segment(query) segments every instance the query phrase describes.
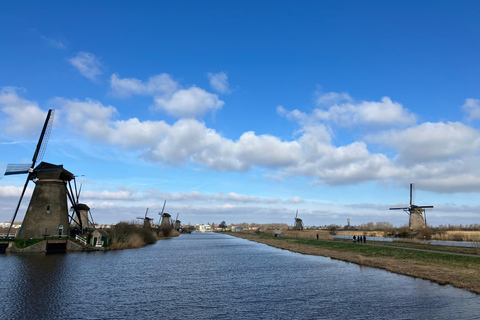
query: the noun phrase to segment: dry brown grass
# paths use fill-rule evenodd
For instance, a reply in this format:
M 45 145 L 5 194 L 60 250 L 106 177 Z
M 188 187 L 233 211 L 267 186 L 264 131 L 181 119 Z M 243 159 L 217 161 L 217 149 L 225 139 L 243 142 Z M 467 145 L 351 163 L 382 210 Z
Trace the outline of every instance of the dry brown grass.
M 442 284 L 448 284 L 480 294 L 480 268 L 479 263 L 475 261 L 473 264 L 466 265 L 459 263 L 449 261 L 445 262 L 439 261 L 420 260 L 401 257 L 403 258 L 382 256 L 367 256 L 359 252 L 335 250 L 324 248 L 320 246 L 314 246 L 297 243 L 286 238 L 275 238 L 263 237 L 249 234 L 236 233 L 232 235 L 253 241 L 263 243 L 271 246 L 304 254 L 323 256 L 367 266 L 378 268 L 405 275 L 433 281 Z M 358 248 L 358 246 L 353 245 L 352 248 Z
M 109 249 L 113 250 L 117 250 L 130 249 L 139 248 L 145 246 L 146 244 L 143 240 L 141 236 L 135 233 L 133 233 L 129 238 L 127 242 L 120 242 L 114 241 Z
M 480 231 L 442 231 L 431 236 L 433 240 L 452 241 L 464 241 L 479 242 L 480 240 Z

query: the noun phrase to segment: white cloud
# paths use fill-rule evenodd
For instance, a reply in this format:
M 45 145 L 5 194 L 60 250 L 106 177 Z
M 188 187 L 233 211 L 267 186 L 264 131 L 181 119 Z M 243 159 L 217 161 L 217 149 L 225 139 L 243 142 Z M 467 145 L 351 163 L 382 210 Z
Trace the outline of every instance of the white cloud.
M 177 91 L 169 97 L 165 96 L 157 97 L 155 99 L 155 109 L 159 110 L 163 110 L 172 116 L 179 117 L 191 118 L 203 115 L 208 111 L 212 111 L 214 112 L 219 109 L 224 105 L 223 101 L 219 99 L 217 95 L 209 93 L 204 90 L 197 87 L 190 87 L 192 88 L 179 90 Z
M 52 101 L 60 109 L 58 113 L 64 120 L 65 127 L 88 138 L 93 144 L 117 146 L 123 149 L 138 152 L 141 158 L 147 161 L 169 166 L 180 166 L 190 164 L 217 171 L 230 171 L 243 172 L 257 168 L 264 169 L 263 176 L 280 180 L 293 176 L 302 176 L 314 179 L 314 183 L 331 185 L 352 184 L 372 181 L 408 183 L 414 180 L 428 189 L 449 190 L 480 189 L 480 170 L 476 164 L 479 160 L 480 132 L 461 123 L 427 123 L 401 130 L 391 130 L 368 136 L 365 141 L 361 140 L 338 146 L 333 143 L 328 126 L 310 121 L 308 116 L 300 112 L 287 112 L 280 106 L 278 112 L 301 119 L 305 123 L 297 133 L 297 137 L 288 142 L 271 135 L 258 135 L 251 131 L 243 133 L 236 141 L 228 138 L 198 120 L 185 118 L 169 124 L 164 121 L 141 121 L 136 118 L 118 121 L 119 113 L 113 106 L 104 106 L 101 102 L 89 99 L 82 101 L 57 98 Z M 384 154 L 371 152 L 366 142 L 372 142 L 392 148 L 396 153 L 389 158 Z M 223 197 L 226 202 L 242 201 L 240 195 L 217 195 L 217 200 Z M 18 95 L 10 93 L 0 96 L 6 101 L 19 101 Z M 454 176 L 461 177 L 465 183 L 448 184 Z M 193 192 L 180 196 L 193 199 L 200 196 Z M 32 105 L 29 101 L 20 99 L 22 105 Z M 115 195 L 99 195 L 106 199 Z M 128 196 L 128 192 L 118 194 Z
M 4 197 L 8 197 L 19 198 L 23 189 L 23 187 L 5 186 L 0 186 L 0 198 Z M 33 191 L 33 189 L 29 187 L 28 186 L 25 192 L 24 197 L 28 197 L 32 195 Z
M 367 137 L 369 141 L 383 144 L 393 147 L 399 154 L 399 160 L 407 164 L 413 164 L 421 162 L 437 161 L 461 157 L 479 152 L 480 143 L 480 133 L 476 130 L 463 124 L 458 122 L 438 123 L 432 123 L 428 122 L 403 130 L 393 130 Z
M 322 120 L 331 121 L 336 124 L 343 127 L 350 127 L 356 125 L 362 125 L 385 126 L 392 125 L 397 126 L 410 125 L 416 123 L 416 117 L 408 112 L 402 105 L 396 102 L 392 102 L 390 98 L 387 97 L 383 97 L 380 102 L 370 101 L 364 101 L 356 104 L 350 103 L 346 103 L 332 106 L 326 111 L 317 108 L 313 113 L 313 117 Z
M 210 111 L 214 112 L 222 108 L 224 103 L 218 96 L 195 86 L 183 90 L 168 74 L 162 74 L 151 77 L 145 82 L 134 78 L 121 78 L 116 74 L 112 74 L 110 81 L 112 94 L 118 97 L 125 98 L 134 95 L 149 95 L 154 97 L 154 104 L 151 109 L 158 110 L 162 110 L 172 116 L 180 118 L 194 118 L 199 117 Z M 218 84 L 220 80 L 215 81 Z
M 300 197 L 296 196 L 292 198 L 287 201 L 287 202 L 294 203 L 300 203 L 305 201 Z
M 64 43 L 64 42 L 45 36 L 41 34 L 35 29 L 31 29 L 31 31 L 41 38 L 44 42 L 51 46 L 61 49 L 65 49 L 66 47 Z
M 358 103 L 354 103 L 351 97 L 346 94 L 337 94 L 332 92 L 321 96 L 317 99 L 317 104 L 328 106 L 328 109 L 320 108 L 315 109 L 310 116 L 298 110 L 294 110 L 289 112 L 282 107 L 277 107 L 277 112 L 281 115 L 287 116 L 287 118 L 297 120 L 301 125 L 306 125 L 321 122 L 330 122 L 341 127 L 352 127 L 357 125 L 378 127 L 387 126 L 405 126 L 415 124 L 416 120 L 416 116 L 412 114 L 399 103 L 393 101 L 388 97 L 383 97 L 380 102 L 372 101 L 363 101 Z
M 230 91 L 229 89 L 228 78 L 225 72 L 220 72 L 215 74 L 211 73 L 208 73 L 207 75 L 210 81 L 210 84 L 212 88 L 216 91 L 220 93 L 229 93 Z
M 171 78 L 170 75 L 163 73 L 163 74 L 152 76 L 146 82 L 133 78 L 120 78 L 118 74 L 112 74 L 110 80 L 111 90 L 114 95 L 121 98 L 126 98 L 132 95 L 155 95 L 166 94 L 170 95 L 174 92 L 178 90 L 178 83 Z
M 132 198 L 132 191 L 127 190 L 123 190 L 111 192 L 112 191 L 103 190 L 105 191 L 97 192 L 86 191 L 80 195 L 82 198 L 93 199 L 100 199 L 119 200 L 128 200 Z
M 68 60 L 83 76 L 93 81 L 96 81 L 98 76 L 102 73 L 100 69 L 101 64 L 98 58 L 94 54 L 87 52 L 79 52 L 76 56 Z
M 316 104 L 319 106 L 324 106 L 329 107 L 333 105 L 337 105 L 342 102 L 346 102 L 350 103 L 354 101 L 353 100 L 347 93 L 340 93 L 331 92 L 324 94 L 318 92 L 314 95 L 316 95 Z
M 17 88 L 11 87 L 3 87 L 0 91 L 0 109 L 9 116 L 2 125 L 3 131 L 9 135 L 18 135 L 30 137 L 34 137 L 38 135 L 41 130 L 46 117 L 47 112 L 43 111 L 38 105 L 38 103 L 20 98 L 17 93 Z
M 480 99 L 476 99 L 468 98 L 465 103 L 462 107 L 463 111 L 468 114 L 468 120 L 471 120 L 480 119 Z

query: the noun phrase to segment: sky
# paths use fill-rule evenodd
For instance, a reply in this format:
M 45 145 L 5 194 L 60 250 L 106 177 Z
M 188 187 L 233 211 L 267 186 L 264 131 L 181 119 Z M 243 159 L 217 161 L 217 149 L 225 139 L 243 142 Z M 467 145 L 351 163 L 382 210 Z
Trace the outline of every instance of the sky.
M 414 204 L 435 206 L 427 212 L 427 223 L 435 225 L 480 223 L 480 54 L 480 2 L 472 1 L 299 1 L 66 1 L 11 1 L 2 3 L 0 14 L 0 221 L 11 221 L 27 175 L 2 176 L 8 163 L 30 163 L 48 110 L 55 109 L 54 123 L 43 161 L 63 165 L 82 187 L 80 201 L 89 205 L 95 222 L 103 224 L 132 221 L 146 213 L 157 221 L 161 207 L 184 223 L 293 223 L 297 211 L 306 226 L 343 225 L 385 221 L 400 227 L 409 223 L 404 211 L 389 211 L 389 207 L 409 204 L 409 183 L 415 183 Z M 22 219 L 35 185 L 30 181 L 16 221 Z

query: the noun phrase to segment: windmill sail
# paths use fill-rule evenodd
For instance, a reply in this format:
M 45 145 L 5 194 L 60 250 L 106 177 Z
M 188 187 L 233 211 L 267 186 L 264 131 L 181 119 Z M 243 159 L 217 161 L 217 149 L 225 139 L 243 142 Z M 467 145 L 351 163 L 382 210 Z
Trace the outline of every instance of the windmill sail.
M 7 235 L 9 235 L 13 224 L 18 213 L 19 208 L 27 187 L 29 181 L 32 177 L 33 169 L 38 160 L 42 159 L 45 152 L 51 131 L 53 123 L 54 115 L 54 109 L 50 109 L 47 114 L 47 116 L 39 138 L 34 154 L 32 158 L 32 163 L 30 167 L 25 171 L 25 166 L 21 167 L 18 165 L 8 165 L 6 171 L 5 175 L 19 174 L 28 173 L 28 175 L 23 189 L 8 231 Z

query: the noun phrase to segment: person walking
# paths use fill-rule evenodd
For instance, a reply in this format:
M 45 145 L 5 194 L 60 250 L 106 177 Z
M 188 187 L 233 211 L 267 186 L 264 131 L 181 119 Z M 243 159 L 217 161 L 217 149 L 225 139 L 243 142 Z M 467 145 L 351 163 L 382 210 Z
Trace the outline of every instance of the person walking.
M 364 234 L 363 239 L 363 243 L 366 243 L 366 236 Z

